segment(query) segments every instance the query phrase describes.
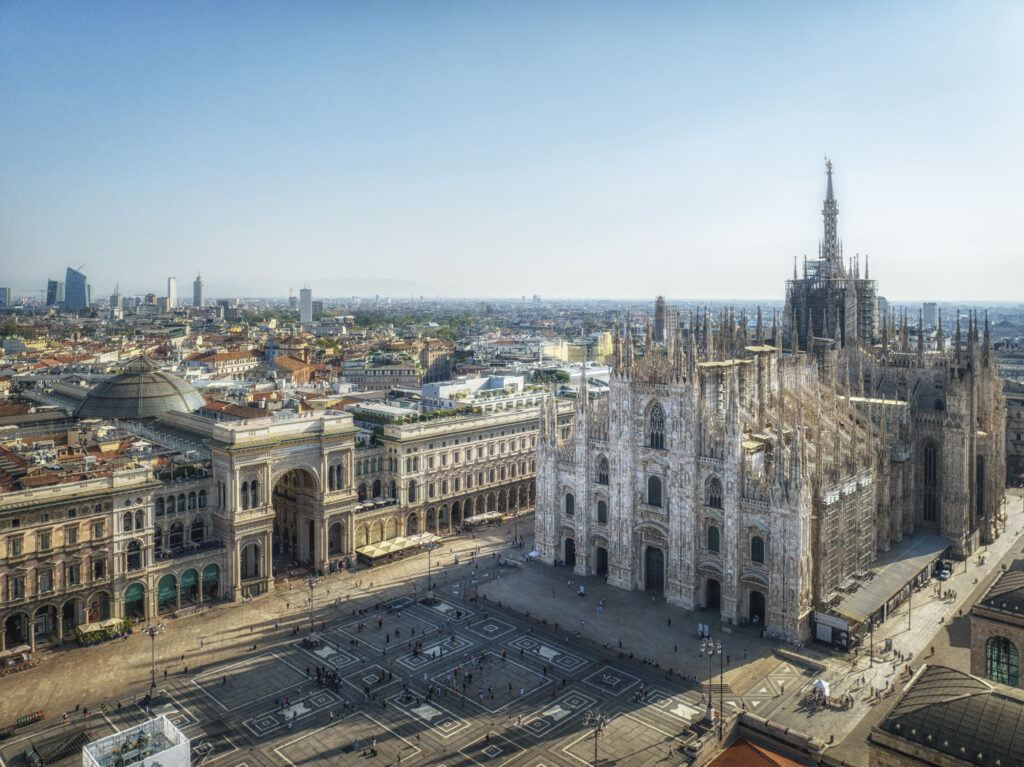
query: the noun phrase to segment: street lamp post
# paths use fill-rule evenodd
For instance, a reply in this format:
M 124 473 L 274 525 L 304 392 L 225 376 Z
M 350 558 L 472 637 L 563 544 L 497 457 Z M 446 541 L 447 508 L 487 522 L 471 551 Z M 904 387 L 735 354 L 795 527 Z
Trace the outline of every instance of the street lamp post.
M 151 678 L 150 697 L 152 698 L 156 692 L 155 659 L 155 639 L 157 635 L 165 630 L 166 626 L 162 623 L 150 624 L 141 629 L 142 633 L 150 637 L 151 641 Z
M 598 737 L 604 730 L 607 724 L 607 718 L 603 713 L 591 709 L 586 712 L 584 718 L 584 725 L 591 728 L 594 736 L 594 754 L 593 767 L 597 767 L 598 763 Z
M 724 672 L 723 657 L 723 650 L 721 642 L 706 636 L 701 642 L 700 647 L 701 652 L 707 654 L 709 662 L 709 683 L 708 710 L 714 726 L 714 708 L 712 703 L 713 695 L 713 674 L 712 659 L 716 653 L 720 658 L 720 672 Z M 723 712 L 722 692 L 720 688 L 719 697 L 719 738 L 721 738 L 721 719 Z
M 436 544 L 434 541 L 428 541 L 425 545 L 428 555 L 428 573 L 425 597 L 429 600 L 432 598 L 432 551 Z
M 310 618 L 310 638 L 312 638 L 314 631 L 314 587 L 319 584 L 320 580 L 316 575 L 311 573 L 304 578 L 304 583 L 308 586 L 309 590 Z

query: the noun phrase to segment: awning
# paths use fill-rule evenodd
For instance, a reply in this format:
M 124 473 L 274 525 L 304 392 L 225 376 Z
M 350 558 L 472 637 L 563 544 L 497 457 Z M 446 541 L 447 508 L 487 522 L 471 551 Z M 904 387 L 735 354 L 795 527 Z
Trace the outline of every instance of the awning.
M 429 533 L 423 533 L 408 537 L 399 537 L 370 544 L 356 549 L 356 554 L 370 560 L 393 554 L 420 548 L 441 540 L 439 536 Z
M 924 570 L 946 553 L 951 541 L 935 535 L 925 534 L 915 536 L 895 545 L 877 559 L 872 568 L 874 575 L 869 581 L 862 582 L 856 592 L 844 596 L 831 611 L 848 619 L 853 623 L 862 623 L 874 614 Z
M 492 520 L 501 518 L 502 516 L 501 512 L 494 511 L 472 516 L 464 519 L 464 524 L 469 524 Z

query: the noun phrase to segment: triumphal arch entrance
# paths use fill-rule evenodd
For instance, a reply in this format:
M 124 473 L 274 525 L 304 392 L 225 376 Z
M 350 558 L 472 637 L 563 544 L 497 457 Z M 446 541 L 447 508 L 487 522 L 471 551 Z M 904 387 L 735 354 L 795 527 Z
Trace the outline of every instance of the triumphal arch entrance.
M 222 423 L 213 428 L 210 439 L 215 489 L 217 533 L 228 549 L 228 571 L 225 578 L 225 596 L 230 599 L 258 595 L 267 591 L 273 582 L 275 557 L 281 563 L 297 562 L 326 571 L 329 556 L 351 550 L 352 514 L 358 500 L 353 484 L 353 454 L 357 430 L 349 414 L 302 414 L 292 419 Z

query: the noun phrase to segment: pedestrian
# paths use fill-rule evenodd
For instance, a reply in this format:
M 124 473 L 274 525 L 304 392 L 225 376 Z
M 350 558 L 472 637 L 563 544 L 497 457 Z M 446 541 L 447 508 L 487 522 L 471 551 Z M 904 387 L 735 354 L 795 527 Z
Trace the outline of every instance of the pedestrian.
M 202 636 L 200 639 L 200 647 L 203 648 L 205 643 L 205 640 Z
M 188 673 L 188 667 L 186 666 L 184 666 L 183 673 L 185 675 L 189 674 Z
M 221 685 L 222 687 L 226 686 L 226 676 L 222 676 L 222 681 Z

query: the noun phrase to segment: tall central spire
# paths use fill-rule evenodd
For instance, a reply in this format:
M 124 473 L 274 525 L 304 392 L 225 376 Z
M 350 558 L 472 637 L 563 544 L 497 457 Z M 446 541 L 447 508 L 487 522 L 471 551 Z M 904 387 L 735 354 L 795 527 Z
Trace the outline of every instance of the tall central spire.
M 822 213 L 824 221 L 824 236 L 821 257 L 831 261 L 839 258 L 837 227 L 838 206 L 834 196 L 832 180 L 832 162 L 826 158 L 827 186 L 826 196 L 824 201 Z

